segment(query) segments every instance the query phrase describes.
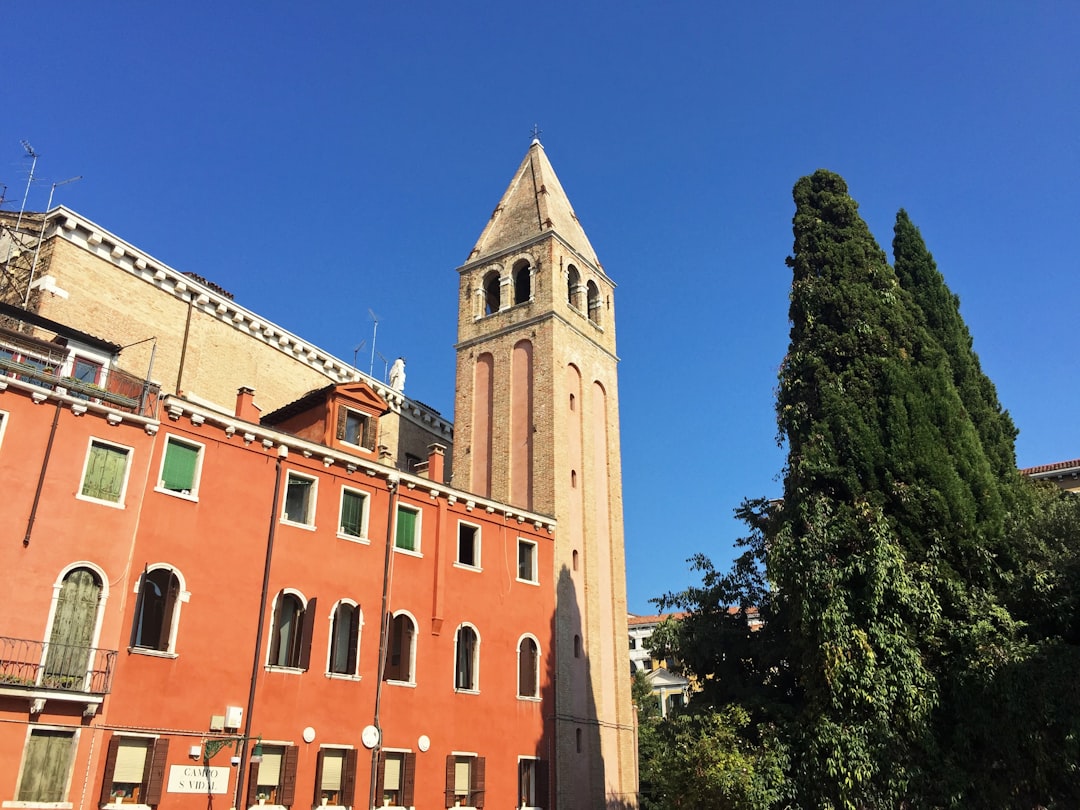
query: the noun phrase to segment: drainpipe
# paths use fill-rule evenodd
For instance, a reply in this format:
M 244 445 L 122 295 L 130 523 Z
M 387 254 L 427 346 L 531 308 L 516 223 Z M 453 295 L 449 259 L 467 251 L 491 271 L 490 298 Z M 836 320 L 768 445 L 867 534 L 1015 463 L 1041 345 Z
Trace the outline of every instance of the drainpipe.
M 23 547 L 29 547 L 32 531 L 40 501 L 48 465 L 57 429 L 62 405 L 58 399 L 44 456 L 41 467 L 26 531 L 23 541 Z
M 374 727 L 379 731 L 378 741 L 372 750 L 369 793 L 369 807 L 373 810 L 376 806 L 376 799 L 375 795 L 379 755 L 383 746 L 382 728 L 380 724 L 380 713 L 384 671 L 387 652 L 389 625 L 388 611 L 394 552 L 394 520 L 398 498 L 398 486 L 400 479 L 395 475 L 391 474 L 386 481 L 391 494 L 388 508 L 382 598 L 378 664 L 373 722 Z
M 278 515 L 278 505 L 282 475 L 282 460 L 287 456 L 288 448 L 281 444 L 278 450 L 278 457 L 275 467 L 275 479 L 263 573 L 255 648 L 252 666 L 249 693 L 245 713 L 243 736 L 238 744 L 240 760 L 237 777 L 236 795 L 232 806 L 239 807 L 244 797 L 247 759 L 247 746 L 251 733 L 258 675 L 260 670 L 261 650 L 273 551 Z

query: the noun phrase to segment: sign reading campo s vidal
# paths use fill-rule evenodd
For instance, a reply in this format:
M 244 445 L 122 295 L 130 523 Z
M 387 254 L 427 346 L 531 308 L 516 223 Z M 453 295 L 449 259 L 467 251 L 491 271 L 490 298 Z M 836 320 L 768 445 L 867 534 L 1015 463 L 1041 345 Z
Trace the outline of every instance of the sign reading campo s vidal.
M 230 773 L 230 768 L 194 764 L 192 765 L 171 765 L 167 788 L 167 792 L 174 793 L 202 793 L 223 794 L 227 792 Z

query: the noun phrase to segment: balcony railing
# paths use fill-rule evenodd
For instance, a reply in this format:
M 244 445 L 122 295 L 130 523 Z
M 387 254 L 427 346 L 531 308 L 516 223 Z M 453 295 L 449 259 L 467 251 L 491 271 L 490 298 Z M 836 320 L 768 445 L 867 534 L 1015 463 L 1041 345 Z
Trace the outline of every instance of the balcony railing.
M 105 695 L 110 692 L 117 651 L 80 646 L 6 637 L 0 637 L 0 688 L 20 687 L 29 690 L 54 690 L 93 695 Z

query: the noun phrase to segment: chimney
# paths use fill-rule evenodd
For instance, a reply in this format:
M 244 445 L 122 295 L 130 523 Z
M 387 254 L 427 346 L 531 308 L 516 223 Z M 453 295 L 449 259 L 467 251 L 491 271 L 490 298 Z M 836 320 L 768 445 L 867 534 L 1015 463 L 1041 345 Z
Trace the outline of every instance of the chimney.
M 445 483 L 444 476 L 444 470 L 446 446 L 436 443 L 434 443 L 428 446 L 427 477 L 431 480 L 441 484 Z
M 235 414 L 236 418 L 249 422 L 258 424 L 261 410 L 254 402 L 254 389 L 249 387 L 242 387 L 238 389 L 235 410 Z

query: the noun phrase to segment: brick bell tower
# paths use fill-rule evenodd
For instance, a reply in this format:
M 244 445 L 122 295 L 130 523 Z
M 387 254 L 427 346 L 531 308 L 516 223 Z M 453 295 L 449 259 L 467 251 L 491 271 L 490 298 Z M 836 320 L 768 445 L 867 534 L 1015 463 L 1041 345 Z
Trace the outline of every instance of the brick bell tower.
M 626 593 L 613 283 L 601 266 L 539 141 L 535 139 L 464 265 L 458 269 L 460 277 L 455 410 L 454 484 L 469 491 L 556 518 L 556 568 L 541 585 L 556 588 L 554 704 L 544 707 L 551 739 L 545 742 L 553 762 L 557 810 L 636 805 L 637 775 L 636 738 L 627 662 Z

